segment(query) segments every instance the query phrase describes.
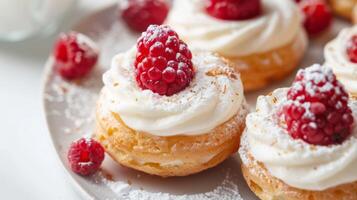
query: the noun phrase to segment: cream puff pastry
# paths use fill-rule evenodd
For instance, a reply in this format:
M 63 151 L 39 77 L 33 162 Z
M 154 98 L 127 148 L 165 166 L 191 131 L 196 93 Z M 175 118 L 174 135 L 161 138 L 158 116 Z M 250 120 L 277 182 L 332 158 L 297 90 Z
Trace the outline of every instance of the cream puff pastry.
M 202 52 L 191 55 L 183 42 L 178 40 L 176 33 L 166 26 L 151 26 L 143 35 L 139 41 L 137 46 L 124 53 L 119 54 L 113 58 L 111 69 L 103 75 L 104 85 L 98 101 L 96 116 L 96 136 L 107 152 L 114 160 L 123 165 L 144 172 L 164 177 L 173 176 L 184 176 L 202 171 L 219 164 L 238 149 L 241 134 L 245 126 L 245 117 L 247 112 L 243 89 L 239 74 L 230 69 L 225 61 L 215 54 Z M 177 81 L 182 82 L 183 78 L 179 74 L 181 69 L 186 72 L 182 60 L 193 67 L 193 75 L 190 83 L 173 94 L 157 91 L 150 86 L 150 82 L 145 82 L 147 77 L 168 83 L 167 91 L 174 87 Z M 145 77 L 147 66 L 146 60 L 152 60 L 152 66 L 159 66 L 156 56 L 161 52 L 155 48 L 162 45 L 166 47 L 166 54 L 169 49 L 180 52 L 172 59 L 164 53 L 160 58 L 166 58 L 168 66 L 163 65 L 161 76 L 162 80 L 158 79 L 151 68 L 148 71 L 149 76 Z M 176 79 L 171 79 L 167 71 L 174 72 L 177 70 Z M 187 58 L 180 58 L 179 53 L 187 55 Z M 175 68 L 174 63 L 179 59 L 179 64 Z M 185 78 L 189 78 L 190 74 L 186 74 Z M 177 42 L 178 46 L 171 44 Z M 148 52 L 144 49 L 148 47 Z M 146 85 L 148 89 L 143 89 Z M 174 50 L 175 46 L 179 48 Z
M 325 47 L 324 53 L 325 59 L 325 65 L 331 68 L 336 75 L 339 80 L 345 87 L 347 91 L 353 95 L 357 95 L 357 51 L 354 49 L 357 49 L 357 25 L 352 27 L 343 29 L 335 39 L 328 43 Z
M 353 8 L 352 15 L 352 22 L 355 24 L 357 24 L 357 4 L 355 4 Z
M 217 53 L 226 59 L 234 69 L 240 72 L 245 91 L 255 90 L 264 87 L 272 81 L 284 78 L 289 73 L 295 69 L 303 56 L 307 45 L 307 39 L 301 20 L 300 12 L 293 1 L 269 0 L 261 0 L 261 14 L 251 19 L 237 20 L 227 20 L 219 19 L 208 14 L 205 8 L 207 0 L 175 0 L 166 22 L 175 29 L 183 40 L 189 44 L 192 50 L 207 50 Z
M 353 10 L 356 4 L 357 4 L 357 0 L 329 0 L 329 2 L 333 11 L 338 15 L 347 19 L 353 19 Z
M 256 111 L 249 114 L 246 120 L 246 128 L 242 138 L 239 152 L 243 162 L 242 167 L 244 177 L 251 190 L 262 200 L 282 199 L 287 200 L 357 200 L 357 129 L 354 122 L 357 117 L 357 99 L 348 98 L 348 94 L 344 90 L 342 85 L 338 82 L 330 69 L 319 65 L 315 65 L 299 72 L 291 88 L 284 88 L 278 89 L 266 96 L 260 96 L 257 102 Z

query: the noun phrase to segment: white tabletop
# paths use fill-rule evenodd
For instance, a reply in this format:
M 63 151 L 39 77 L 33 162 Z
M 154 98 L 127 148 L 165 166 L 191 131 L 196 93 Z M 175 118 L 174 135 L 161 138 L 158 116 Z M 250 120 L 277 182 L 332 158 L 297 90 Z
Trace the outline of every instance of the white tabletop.
M 67 175 L 57 157 L 48 134 L 42 108 L 41 89 L 42 73 L 44 64 L 51 49 L 55 36 L 38 39 L 32 39 L 29 41 L 13 44 L 0 43 L 0 123 L 1 127 L 0 136 L 0 199 L 15 200 L 19 199 L 36 200 L 56 200 L 61 199 L 65 200 L 78 199 L 80 198 L 67 180 Z M 115 2 L 115 0 L 80 0 L 71 18 L 64 23 L 63 27 L 68 27 L 84 16 L 111 3 Z M 66 30 L 66 28 L 60 30 Z

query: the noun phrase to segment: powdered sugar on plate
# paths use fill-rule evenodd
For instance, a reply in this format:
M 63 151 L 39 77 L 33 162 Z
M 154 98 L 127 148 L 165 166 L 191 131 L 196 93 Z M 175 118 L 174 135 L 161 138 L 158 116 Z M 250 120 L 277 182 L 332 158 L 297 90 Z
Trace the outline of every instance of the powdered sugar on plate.
M 230 175 L 228 170 L 225 179 L 215 188 L 212 191 L 203 193 L 195 194 L 189 194 L 177 195 L 164 192 L 154 192 L 146 191 L 143 189 L 138 189 L 134 188 L 126 182 L 118 181 L 111 181 L 103 178 L 104 183 L 106 183 L 113 191 L 124 199 L 131 200 L 138 200 L 136 199 L 145 200 L 204 200 L 214 200 L 212 199 L 221 200 L 229 200 L 233 199 L 238 200 L 243 200 L 239 193 L 238 187 L 235 183 L 231 181 L 229 175 Z
M 49 114 L 59 116 L 64 115 L 67 120 L 68 120 L 74 123 L 72 125 L 63 128 L 65 133 L 71 133 L 75 132 L 81 134 L 85 134 L 89 135 L 94 124 L 95 106 L 99 91 L 102 87 L 102 75 L 110 66 L 111 60 L 114 55 L 126 50 L 135 43 L 137 36 L 124 27 L 119 21 L 116 21 L 108 27 L 103 27 L 95 24 L 87 30 L 84 30 L 85 34 L 95 41 L 100 51 L 99 61 L 94 70 L 86 77 L 80 80 L 70 82 L 62 79 L 61 77 L 56 75 L 55 70 L 51 68 L 48 73 L 50 76 L 46 79 L 50 84 L 45 88 L 44 99 L 49 102 L 56 103 L 66 103 L 64 110 L 53 109 L 49 110 Z M 52 65 L 54 59 L 50 58 L 47 65 Z M 112 18 L 116 16 L 110 15 L 106 18 Z
M 233 200 L 243 200 L 239 192 L 239 189 L 237 183 L 238 180 L 237 173 L 231 171 L 236 169 L 225 168 L 221 168 L 216 171 L 222 174 L 223 179 L 218 182 L 217 181 L 217 185 L 208 191 L 204 192 L 177 194 L 164 191 L 160 191 L 160 187 L 155 190 L 139 187 L 131 181 L 113 180 L 113 177 L 108 178 L 108 174 L 103 171 L 97 174 L 97 179 L 99 183 L 103 183 L 111 189 L 116 195 L 122 199 L 129 200 L 138 200 L 136 199 L 145 200 Z M 169 187 L 174 186 L 171 181 L 168 180 Z M 138 176 L 138 180 L 140 180 L 140 176 Z M 155 178 L 160 179 L 159 176 Z
M 44 93 L 44 97 L 47 102 L 51 104 L 65 104 L 64 108 L 54 108 L 50 109 L 48 114 L 64 118 L 70 122 L 68 125 L 63 127 L 63 132 L 68 134 L 71 133 L 77 133 L 81 135 L 88 134 L 88 131 L 93 127 L 94 121 L 94 115 L 95 103 L 98 97 L 98 92 L 102 85 L 101 81 L 102 69 L 98 65 L 95 70 L 87 77 L 83 79 L 76 82 L 70 82 L 63 80 L 59 75 L 58 77 L 55 73 L 51 74 L 50 78 L 51 84 L 49 84 Z M 51 59 L 50 63 L 51 65 L 52 61 Z

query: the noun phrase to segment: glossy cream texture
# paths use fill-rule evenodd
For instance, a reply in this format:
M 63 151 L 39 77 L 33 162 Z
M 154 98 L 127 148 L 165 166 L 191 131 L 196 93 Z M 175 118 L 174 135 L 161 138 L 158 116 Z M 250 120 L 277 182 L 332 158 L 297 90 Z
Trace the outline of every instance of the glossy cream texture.
M 255 18 L 247 20 L 221 20 L 208 15 L 205 10 L 205 0 L 175 0 L 171 11 L 166 22 L 170 26 L 179 33 L 180 37 L 194 50 L 206 50 L 216 52 L 223 56 L 228 57 L 244 56 L 259 53 L 267 52 L 289 44 L 303 32 L 301 25 L 301 14 L 293 1 L 273 0 L 262 0 L 263 9 L 263 13 L 259 16 Z
M 246 122 L 246 133 L 248 141 L 249 151 L 257 161 L 263 163 L 271 175 L 281 180 L 292 187 L 309 190 L 320 191 L 343 184 L 357 181 L 357 129 L 354 128 L 352 136 L 340 145 L 322 146 L 311 145 L 301 140 L 294 140 L 279 123 L 276 115 L 277 111 L 286 100 L 287 89 L 278 89 L 273 92 L 271 96 L 259 96 L 257 104 L 256 111 L 248 115 Z M 354 117 L 357 118 L 357 101 L 350 101 L 349 104 L 353 112 Z
M 143 90 L 137 86 L 133 64 L 136 52 L 135 47 L 127 52 L 119 55 L 113 58 L 111 69 L 103 75 L 103 79 L 105 85 L 103 91 L 106 97 L 105 102 L 109 104 L 110 111 L 119 114 L 126 125 L 135 130 L 142 131 L 159 136 L 188 135 L 197 135 L 207 133 L 219 125 L 227 121 L 241 111 L 245 100 L 243 94 L 243 87 L 239 75 L 234 73 L 220 58 L 210 53 L 204 53 L 194 54 L 192 59 L 196 72 L 195 78 L 191 82 L 189 86 L 182 91 L 172 96 L 161 96 L 152 92 L 151 90 Z M 218 69 L 221 71 L 231 72 L 230 76 L 224 74 L 213 76 L 211 72 Z
M 343 29 L 338 36 L 338 37 L 333 40 L 326 45 L 324 52 L 326 61 L 325 65 L 332 68 L 337 77 L 344 85 L 347 91 L 354 94 L 357 94 L 357 64 L 350 61 L 347 54 L 347 46 L 350 39 L 355 35 L 357 35 L 357 26 L 353 26 L 355 27 Z

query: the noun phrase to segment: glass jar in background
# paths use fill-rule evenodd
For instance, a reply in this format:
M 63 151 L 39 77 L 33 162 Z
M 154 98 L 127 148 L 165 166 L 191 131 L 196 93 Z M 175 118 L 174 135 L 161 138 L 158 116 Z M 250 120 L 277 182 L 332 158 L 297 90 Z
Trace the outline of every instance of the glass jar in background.
M 49 33 L 55 30 L 59 24 L 62 18 L 72 9 L 75 4 L 75 0 L 0 0 L 0 40 L 5 41 L 20 41 L 37 34 L 42 34 Z

